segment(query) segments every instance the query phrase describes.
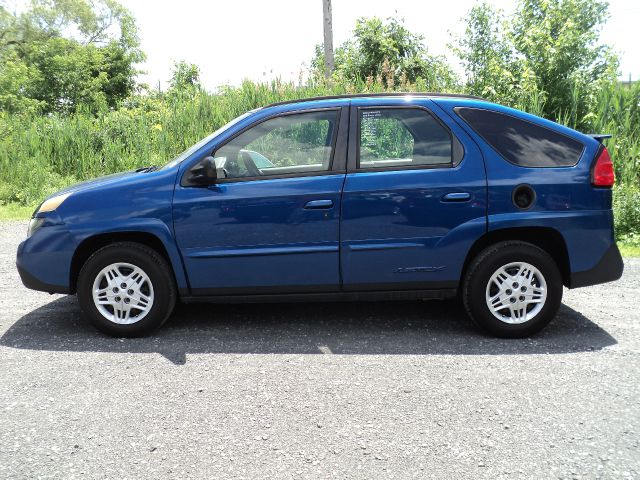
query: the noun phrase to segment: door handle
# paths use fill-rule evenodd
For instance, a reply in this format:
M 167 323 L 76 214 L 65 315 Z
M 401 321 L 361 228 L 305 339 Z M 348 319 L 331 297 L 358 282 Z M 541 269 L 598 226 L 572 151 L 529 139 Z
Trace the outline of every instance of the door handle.
M 306 209 L 329 209 L 333 207 L 333 201 L 331 200 L 314 200 L 307 202 L 304 207 Z
M 451 193 L 445 194 L 442 198 L 443 203 L 444 202 L 464 202 L 468 201 L 472 198 L 471 197 L 470 193 L 464 192 L 453 192 Z

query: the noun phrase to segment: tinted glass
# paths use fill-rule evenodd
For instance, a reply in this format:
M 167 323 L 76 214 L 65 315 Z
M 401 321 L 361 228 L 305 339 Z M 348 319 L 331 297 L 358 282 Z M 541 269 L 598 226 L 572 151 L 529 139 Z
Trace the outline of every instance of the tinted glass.
M 482 109 L 466 108 L 457 108 L 456 112 L 491 146 L 508 161 L 519 166 L 532 167 L 546 167 L 573 166 L 578 162 L 584 147 L 582 143 L 547 128 L 501 113 Z
M 217 150 L 214 155 L 219 176 L 223 178 L 241 178 L 323 171 L 329 170 L 334 132 L 337 119 L 337 110 L 286 115 L 267 120 L 247 130 Z
M 360 123 L 359 168 L 374 168 L 452 164 L 452 143 L 450 133 L 434 117 L 424 110 L 407 108 L 397 109 L 366 109 L 360 110 Z

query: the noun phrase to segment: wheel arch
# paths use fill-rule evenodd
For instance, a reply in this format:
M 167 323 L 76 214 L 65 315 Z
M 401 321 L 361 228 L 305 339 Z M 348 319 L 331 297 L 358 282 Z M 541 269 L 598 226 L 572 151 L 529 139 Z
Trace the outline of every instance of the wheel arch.
M 564 238 L 558 230 L 548 227 L 514 227 L 510 228 L 505 228 L 489 231 L 474 242 L 467 254 L 462 271 L 461 279 L 465 278 L 466 272 L 473 259 L 484 249 L 498 242 L 515 240 L 530 243 L 544 250 L 553 258 L 559 269 L 565 286 L 569 285 L 571 276 L 568 249 Z
M 95 252 L 101 248 L 114 243 L 121 242 L 134 242 L 142 244 L 158 252 L 167 262 L 171 270 L 180 291 L 181 281 L 183 278 L 179 269 L 182 265 L 176 265 L 163 241 L 156 235 L 152 233 L 141 231 L 116 231 L 95 234 L 83 239 L 75 250 L 71 261 L 70 270 L 70 280 L 69 284 L 71 293 L 75 293 L 77 289 L 77 281 L 81 268 L 89 257 Z

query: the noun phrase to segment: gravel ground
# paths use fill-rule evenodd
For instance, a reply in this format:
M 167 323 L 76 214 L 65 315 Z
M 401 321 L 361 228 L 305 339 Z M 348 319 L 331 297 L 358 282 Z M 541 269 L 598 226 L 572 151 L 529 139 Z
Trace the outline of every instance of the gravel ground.
M 0 319 L 0 478 L 449 478 L 640 478 L 640 260 L 629 260 L 621 282 L 566 292 L 564 305 L 555 321 L 542 334 L 527 340 L 497 340 L 477 334 L 455 302 L 325 303 L 277 305 L 183 306 L 154 338 L 122 340 L 105 337 L 84 323 L 74 297 L 51 296 L 23 289 L 14 266 L 15 251 L 26 230 L 25 222 L 0 224 L 0 296 L 3 307 Z

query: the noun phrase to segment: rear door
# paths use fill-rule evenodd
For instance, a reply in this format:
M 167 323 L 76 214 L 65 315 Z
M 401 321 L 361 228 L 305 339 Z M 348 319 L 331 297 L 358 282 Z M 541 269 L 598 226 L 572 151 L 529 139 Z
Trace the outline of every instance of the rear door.
M 341 265 L 344 290 L 367 290 L 452 288 L 457 285 L 466 254 L 474 241 L 486 232 L 486 209 L 487 189 L 483 159 L 476 145 L 455 122 L 430 100 L 415 100 L 409 105 L 405 98 L 375 99 L 352 99 L 348 168 L 342 199 L 341 244 Z

